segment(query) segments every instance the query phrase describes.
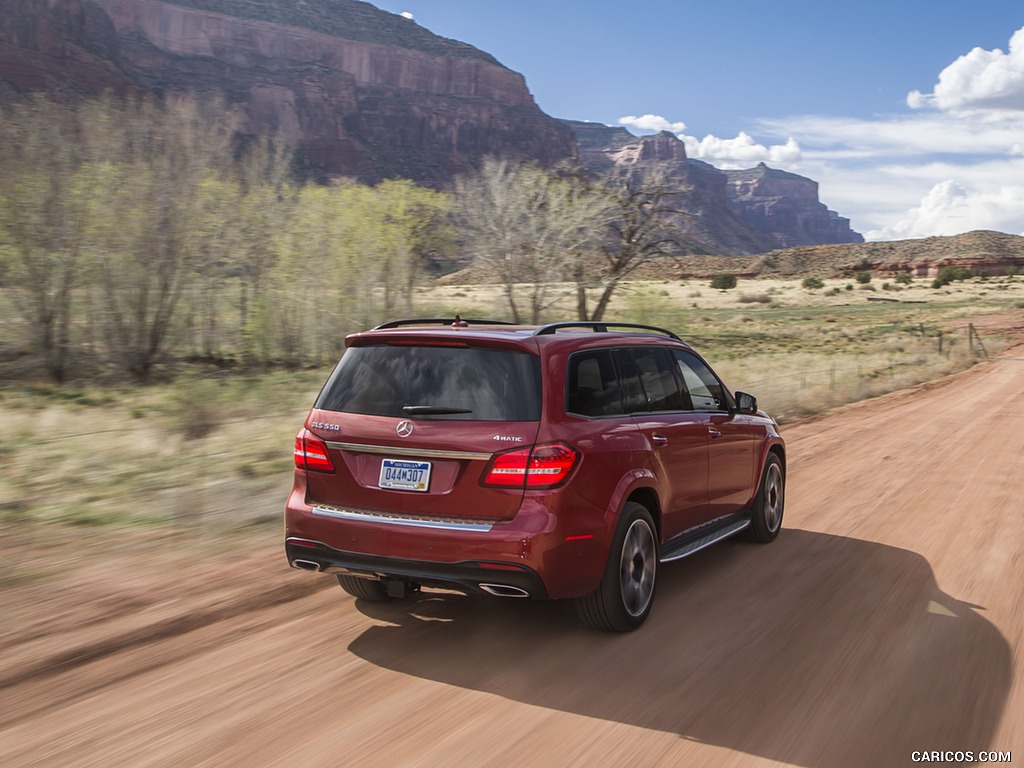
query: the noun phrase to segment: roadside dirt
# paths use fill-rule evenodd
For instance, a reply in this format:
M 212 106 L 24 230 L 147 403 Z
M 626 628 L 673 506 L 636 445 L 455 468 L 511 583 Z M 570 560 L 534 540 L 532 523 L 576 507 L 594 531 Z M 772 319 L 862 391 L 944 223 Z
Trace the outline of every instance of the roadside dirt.
M 111 536 L 104 553 L 78 554 L 74 540 L 4 535 L 0 553 L 29 577 L 0 591 L 0 756 L 4 766 L 348 766 L 728 766 L 791 765 L 826 768 L 911 765 L 912 751 L 1024 751 L 1024 499 L 1024 344 L 961 374 L 786 427 L 791 466 L 784 534 L 770 547 L 731 541 L 662 569 L 656 609 L 642 631 L 617 637 L 580 628 L 569 605 L 433 594 L 384 606 L 353 601 L 329 579 L 286 569 L 276 530 L 225 540 L 181 540 L 136 533 Z M 1012 315 L 1000 330 L 1024 324 Z M 46 575 L 67 567 L 67 579 Z

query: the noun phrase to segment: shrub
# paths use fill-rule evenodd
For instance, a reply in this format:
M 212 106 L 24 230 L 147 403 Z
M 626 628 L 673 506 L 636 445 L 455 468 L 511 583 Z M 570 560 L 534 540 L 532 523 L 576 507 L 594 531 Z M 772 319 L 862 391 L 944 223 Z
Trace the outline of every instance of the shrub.
M 907 285 L 913 283 L 913 276 L 909 273 L 899 273 L 894 277 L 894 281 L 899 284 L 903 285 Z
M 802 288 L 809 290 L 817 290 L 824 287 L 824 283 L 820 278 L 813 276 L 808 276 L 802 282 Z
M 711 281 L 711 287 L 715 289 L 726 290 L 736 287 L 737 281 L 735 274 L 729 273 L 719 273 L 712 276 Z
M 940 269 L 935 279 L 933 280 L 932 287 L 937 289 L 947 285 L 954 281 L 962 281 L 972 277 L 972 273 L 968 268 L 953 266 L 945 266 Z
M 872 276 L 871 271 L 861 271 L 856 274 L 855 278 L 858 283 L 863 284 L 867 284 L 871 282 Z

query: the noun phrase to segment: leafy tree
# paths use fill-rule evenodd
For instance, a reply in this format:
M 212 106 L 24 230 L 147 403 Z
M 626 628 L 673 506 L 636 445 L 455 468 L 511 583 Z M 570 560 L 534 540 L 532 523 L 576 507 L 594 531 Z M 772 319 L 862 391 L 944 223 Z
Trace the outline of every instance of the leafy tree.
M 171 324 L 181 298 L 203 256 L 192 233 L 201 219 L 204 186 L 227 170 L 232 160 L 231 145 L 233 130 L 222 104 L 175 96 L 162 103 L 148 98 L 118 102 L 108 98 L 89 106 L 83 117 L 83 132 L 90 152 L 113 183 L 98 185 L 94 191 L 94 222 L 98 273 L 106 304 L 103 327 L 109 353 L 140 381 L 149 380 L 153 367 L 166 351 Z
M 246 149 L 235 169 L 242 190 L 236 216 L 240 237 L 239 247 L 235 253 L 232 271 L 238 277 L 240 342 L 243 361 L 253 362 L 257 346 L 265 346 L 267 339 L 260 338 L 250 318 L 250 304 L 261 304 L 265 279 L 277 262 L 280 236 L 289 230 L 297 205 L 298 189 L 293 178 L 294 149 L 281 137 L 274 139 L 263 137 L 251 143 Z
M 191 284 L 186 294 L 185 323 L 193 351 L 211 361 L 225 357 L 224 345 L 232 340 L 221 329 L 225 316 L 229 314 L 225 302 L 229 282 L 238 269 L 238 255 L 242 250 L 242 236 L 238 214 L 242 197 L 240 185 L 233 179 L 221 175 L 205 179 L 197 189 L 196 221 L 188 236 L 190 240 L 188 247 L 194 252 Z
M 265 274 L 265 286 L 252 310 L 254 353 L 263 362 L 280 361 L 292 366 L 339 355 L 346 329 L 362 328 L 411 309 L 413 292 L 425 253 L 450 246 L 449 201 L 446 195 L 403 181 L 389 181 L 373 187 L 345 181 L 330 187 L 308 184 L 298 189 L 290 219 L 273 240 L 273 267 Z
M 451 202 L 447 195 L 418 186 L 407 180 L 389 180 L 377 185 L 374 190 L 376 213 L 382 226 L 382 236 L 373 251 L 381 272 L 379 284 L 382 288 L 385 314 L 390 315 L 400 307 L 410 308 L 413 301 L 413 291 L 422 273 L 428 254 L 453 251 L 455 232 L 451 225 Z
M 5 279 L 13 289 L 13 301 L 25 321 L 34 342 L 43 355 L 47 372 L 57 383 L 67 377 L 71 351 L 73 296 L 85 281 L 86 267 L 83 250 L 86 207 L 90 190 L 82 185 L 79 171 L 85 159 L 78 141 L 78 115 L 44 96 L 35 96 L 0 116 L 0 165 L 5 179 L 0 192 L 0 256 L 3 260 Z

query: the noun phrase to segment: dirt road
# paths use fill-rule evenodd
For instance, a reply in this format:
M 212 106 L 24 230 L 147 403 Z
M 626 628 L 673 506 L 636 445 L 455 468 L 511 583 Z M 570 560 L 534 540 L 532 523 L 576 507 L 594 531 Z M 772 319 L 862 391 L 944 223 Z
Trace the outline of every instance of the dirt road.
M 0 762 L 5 766 L 681 766 L 795 765 L 821 767 L 912 765 L 913 751 L 1007 751 L 1024 761 L 1024 486 L 1024 346 L 943 382 L 855 405 L 786 430 L 792 466 L 784 532 L 770 547 L 730 541 L 663 569 L 655 612 L 641 631 L 619 637 L 585 631 L 567 605 L 434 594 L 387 606 L 356 603 L 334 585 L 290 601 L 236 606 L 193 623 L 167 621 L 158 634 L 80 656 L 56 654 L 60 668 L 33 667 L 26 653 L 30 638 L 16 637 L 0 658 Z M 324 578 L 283 569 L 276 545 L 252 561 L 266 583 L 306 584 Z M 247 572 L 225 566 L 218 579 L 244 585 Z

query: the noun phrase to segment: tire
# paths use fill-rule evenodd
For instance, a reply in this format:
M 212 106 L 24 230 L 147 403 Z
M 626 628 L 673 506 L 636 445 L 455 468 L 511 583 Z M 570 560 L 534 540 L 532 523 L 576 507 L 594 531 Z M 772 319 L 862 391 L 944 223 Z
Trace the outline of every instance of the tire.
M 767 458 L 756 498 L 751 511 L 751 523 L 748 529 L 750 539 L 759 543 L 767 543 L 773 541 L 778 535 L 781 529 L 785 502 L 785 477 L 781 461 L 776 454 L 770 453 Z
M 633 630 L 642 625 L 650 613 L 654 600 L 658 562 L 658 541 L 653 519 L 646 508 L 636 502 L 627 502 L 620 517 L 601 583 L 594 592 L 575 601 L 577 613 L 585 625 L 598 630 L 624 632 Z
M 362 578 L 345 574 L 337 574 L 337 579 L 342 589 L 349 594 L 359 599 L 375 602 L 385 602 L 393 599 L 388 595 L 386 582 Z

